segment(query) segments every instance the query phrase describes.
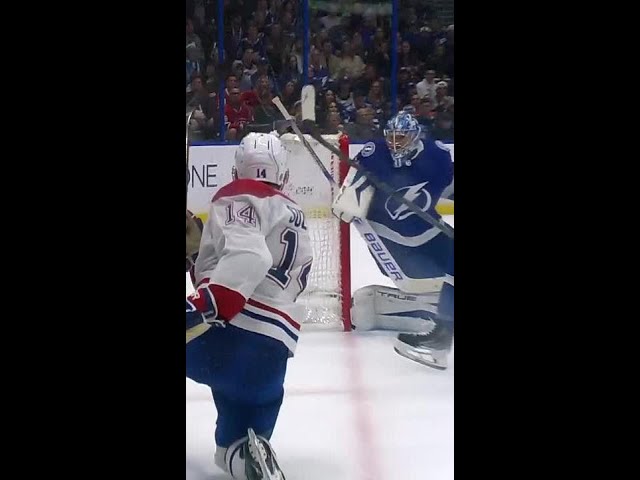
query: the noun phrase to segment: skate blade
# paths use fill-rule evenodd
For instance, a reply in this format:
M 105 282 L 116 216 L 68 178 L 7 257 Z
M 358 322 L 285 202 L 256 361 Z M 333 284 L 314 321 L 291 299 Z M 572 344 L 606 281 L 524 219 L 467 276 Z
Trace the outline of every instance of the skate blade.
M 253 429 L 249 428 L 248 431 L 249 442 L 253 448 L 250 448 L 249 451 L 252 456 L 259 464 L 261 469 L 261 473 L 264 480 L 286 480 L 282 472 L 277 471 L 275 474 L 271 472 L 266 463 L 266 460 L 260 452 L 260 441 L 257 437 Z M 272 459 L 276 465 L 278 470 L 280 469 L 275 458 Z M 255 455 L 254 456 L 253 451 L 255 451 Z
M 421 351 L 408 347 L 401 342 L 399 342 L 393 347 L 396 353 L 405 358 L 438 370 L 446 370 L 447 366 L 446 352 L 435 352 L 422 349 Z

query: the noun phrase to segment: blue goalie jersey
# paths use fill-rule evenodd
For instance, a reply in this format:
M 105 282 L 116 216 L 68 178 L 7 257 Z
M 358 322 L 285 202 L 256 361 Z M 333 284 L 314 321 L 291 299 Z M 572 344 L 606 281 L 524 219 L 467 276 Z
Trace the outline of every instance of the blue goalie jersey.
M 453 240 L 410 211 L 407 207 L 382 191 L 375 190 L 368 212 L 367 219 L 405 276 L 411 279 L 428 279 L 452 274 L 453 256 Z M 416 152 L 411 158 L 410 165 L 395 168 L 385 139 L 366 143 L 355 159 L 361 165 L 400 194 L 437 219 L 441 218 L 435 208 L 444 190 L 453 181 L 453 165 L 449 151 L 441 142 L 429 140 L 420 142 Z M 372 184 L 366 180 L 355 192 L 361 191 Z M 354 185 L 363 175 L 359 170 L 353 181 Z

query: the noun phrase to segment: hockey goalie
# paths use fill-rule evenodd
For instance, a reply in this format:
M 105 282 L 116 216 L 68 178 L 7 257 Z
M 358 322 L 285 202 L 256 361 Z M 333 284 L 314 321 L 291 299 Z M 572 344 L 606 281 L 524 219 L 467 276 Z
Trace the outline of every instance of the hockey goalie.
M 453 240 L 418 216 L 392 197 L 376 189 L 361 171 L 351 168 L 332 207 L 333 213 L 343 221 L 350 223 L 355 221 L 382 273 L 392 280 L 397 288 L 391 288 L 375 285 L 362 288 L 353 294 L 352 321 L 357 330 L 385 329 L 403 332 L 398 335 L 394 350 L 402 356 L 437 369 L 446 369 L 448 355 L 452 347 L 454 318 Z M 411 113 L 401 112 L 387 122 L 384 139 L 366 143 L 355 159 L 365 170 L 382 179 L 398 193 L 435 218 L 440 219 L 436 206 L 443 192 L 453 181 L 453 165 L 449 151 L 438 141 L 420 139 L 421 128 Z

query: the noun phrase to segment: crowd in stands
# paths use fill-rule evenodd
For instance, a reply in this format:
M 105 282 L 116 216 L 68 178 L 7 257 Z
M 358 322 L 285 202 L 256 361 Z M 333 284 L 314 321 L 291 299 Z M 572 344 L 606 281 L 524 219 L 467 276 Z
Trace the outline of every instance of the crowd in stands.
M 300 92 L 305 78 L 316 87 L 316 120 L 326 133 L 346 132 L 353 141 L 362 141 L 381 136 L 385 124 L 392 112 L 391 51 L 391 13 L 364 8 L 362 13 L 340 13 L 340 2 L 319 2 L 310 11 L 309 71 L 303 72 L 303 19 L 300 0 L 224 0 L 223 62 L 221 62 L 216 18 L 217 0 L 187 0 L 186 47 L 186 71 L 185 80 L 187 111 L 193 110 L 191 133 L 194 140 L 238 140 L 249 131 L 270 131 L 274 123 L 282 117 L 271 101 L 277 94 L 292 115 L 300 113 Z M 444 25 L 429 0 L 400 0 L 397 60 L 397 109 L 411 110 L 430 137 L 445 141 L 453 141 L 454 125 L 454 24 Z M 224 117 L 220 111 L 219 95 L 224 95 Z

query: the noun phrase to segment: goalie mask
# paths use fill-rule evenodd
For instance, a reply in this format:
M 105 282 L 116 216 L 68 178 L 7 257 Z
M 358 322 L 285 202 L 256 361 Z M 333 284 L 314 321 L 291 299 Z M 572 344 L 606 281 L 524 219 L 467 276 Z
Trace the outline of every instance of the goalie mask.
M 279 138 L 275 134 L 257 133 L 251 132 L 243 138 L 235 153 L 235 166 L 233 170 L 233 179 L 251 179 L 274 184 L 281 190 L 288 180 L 287 153 Z
M 410 113 L 403 111 L 398 114 L 389 120 L 384 131 L 385 138 L 396 168 L 411 165 L 411 158 L 415 153 L 419 146 L 421 129 L 420 125 L 414 117 Z

